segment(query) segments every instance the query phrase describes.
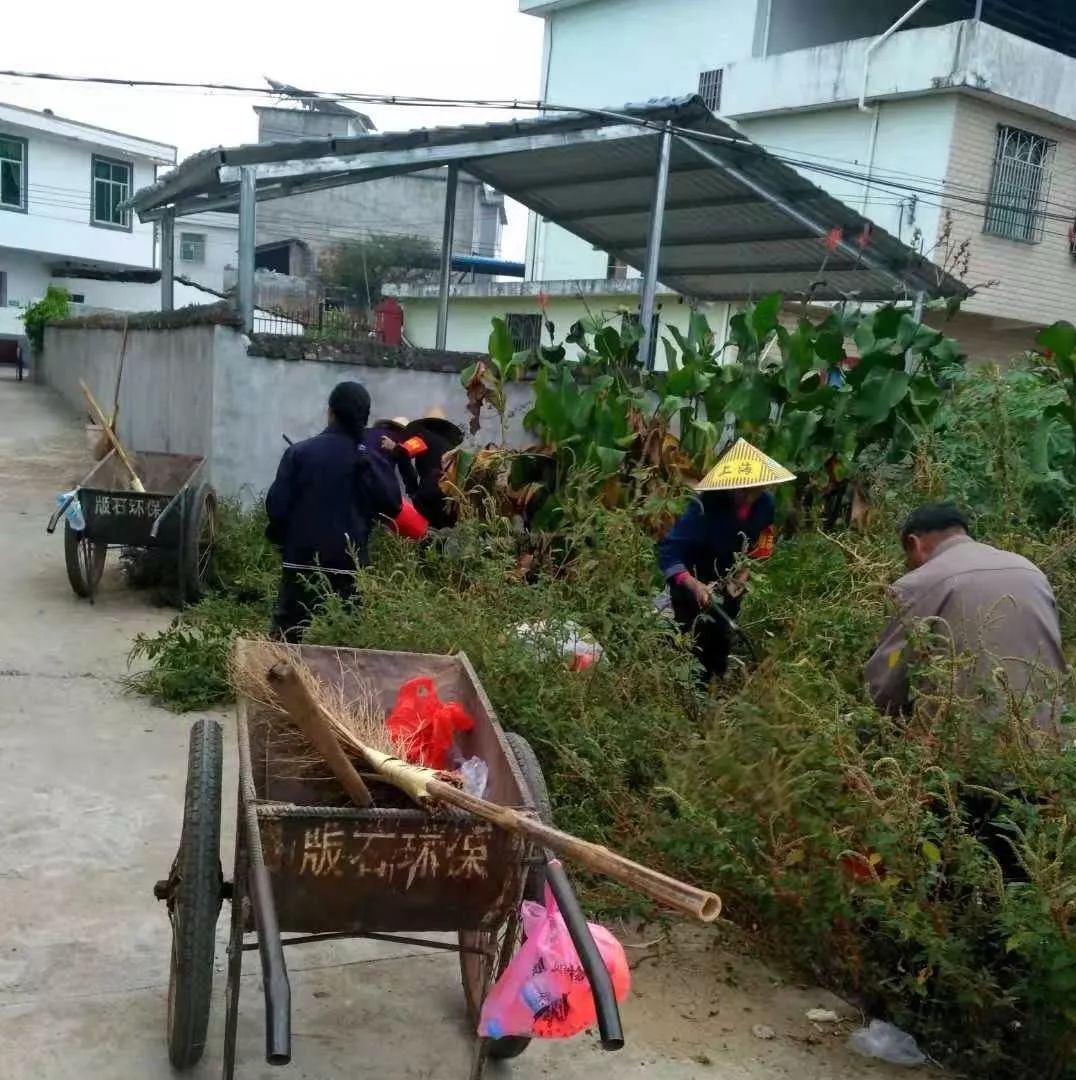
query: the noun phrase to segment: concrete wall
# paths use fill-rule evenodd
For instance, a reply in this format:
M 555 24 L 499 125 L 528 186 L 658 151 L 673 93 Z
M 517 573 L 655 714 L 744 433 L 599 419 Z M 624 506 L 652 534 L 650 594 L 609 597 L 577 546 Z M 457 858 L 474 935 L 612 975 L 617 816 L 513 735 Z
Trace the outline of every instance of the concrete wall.
M 248 339 L 230 326 L 201 325 L 149 330 L 130 330 L 120 396 L 119 435 L 131 449 L 210 456 L 210 477 L 220 493 L 254 499 L 270 484 L 285 446 L 282 432 L 297 440 L 323 429 L 329 392 L 340 380 L 356 379 L 371 392 L 375 417 L 403 415 L 416 418 L 435 405 L 467 430 L 466 397 L 457 372 L 380 367 L 323 360 L 287 360 L 247 354 Z M 111 408 L 122 335 L 121 329 L 49 327 L 46 332 L 45 354 L 38 374 L 81 414 L 86 412 L 78 381 L 82 378 L 105 410 Z M 521 421 L 530 404 L 531 389 L 526 383 L 509 386 L 510 439 L 519 445 L 526 441 Z M 472 444 L 500 439 L 496 416 L 489 412 Z
M 373 417 L 420 416 L 437 404 L 448 417 L 467 430 L 466 397 L 457 373 L 368 367 L 363 365 L 320 361 L 294 361 L 247 355 L 243 349 L 218 348 L 214 385 L 213 480 L 221 491 L 252 496 L 269 487 L 285 446 L 282 433 L 296 440 L 315 434 L 324 427 L 327 398 L 339 381 L 353 379 L 365 384 L 373 400 Z M 529 407 L 530 387 L 522 384 L 509 387 L 512 441 L 523 442 L 522 418 Z M 483 425 L 474 443 L 500 439 L 495 415 L 483 415 Z
M 232 329 L 209 325 L 162 330 L 129 330 L 120 394 L 118 434 L 131 449 L 203 455 L 211 451 L 213 421 L 213 368 L 217 350 L 226 350 L 233 339 L 239 349 L 241 338 Z M 120 329 L 47 327 L 44 354 L 37 373 L 82 415 L 87 412 L 78 382 L 83 379 L 103 409 L 111 410 L 123 334 Z
M 878 103 L 878 128 L 872 164 L 871 153 L 873 115 L 851 107 L 758 117 L 743 122 L 744 132 L 775 154 L 832 168 L 838 166 L 861 176 L 870 174 L 902 184 L 938 191 L 945 180 L 956 120 L 958 94 L 946 94 Z M 929 251 L 937 239 L 941 211 L 937 198 L 915 198 L 905 189 L 874 185 L 868 190 L 863 182 L 801 168 L 803 175 L 907 243 L 911 243 L 918 228 Z
M 952 198 L 944 200 L 953 209 L 953 248 L 965 239 L 970 243 L 969 282 L 975 284 L 996 280 L 997 286 L 984 290 L 966 306 L 969 312 L 1024 320 L 1039 325 L 1076 317 L 1076 264 L 1070 252 L 1069 230 L 1076 201 L 1076 133 L 1025 114 L 1000 108 L 990 99 L 960 97 L 946 183 L 955 196 L 978 192 L 981 199 L 990 188 L 998 125 L 1011 125 L 1057 141 L 1046 211 L 1053 216 L 1045 221 L 1043 239 L 1036 244 L 984 234 L 985 208 Z

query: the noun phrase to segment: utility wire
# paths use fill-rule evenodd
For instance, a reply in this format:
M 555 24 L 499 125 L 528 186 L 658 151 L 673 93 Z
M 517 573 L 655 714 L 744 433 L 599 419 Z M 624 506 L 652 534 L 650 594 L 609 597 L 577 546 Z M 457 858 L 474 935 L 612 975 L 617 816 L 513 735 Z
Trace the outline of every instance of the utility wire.
M 890 189 L 918 197 L 951 200 L 973 206 L 1026 213 L 1037 219 L 1060 221 L 1072 226 L 1073 210 L 1066 207 L 1062 213 L 1051 212 L 1047 207 L 1064 205 L 1041 199 L 1035 207 L 961 194 L 956 188 L 988 194 L 987 190 L 942 180 L 931 188 L 896 179 L 897 173 L 891 171 L 866 173 L 767 150 L 743 136 L 728 135 L 671 124 L 613 110 L 555 104 L 527 99 L 448 98 L 429 96 L 309 91 L 310 97 L 328 101 L 347 101 L 398 106 L 493 108 L 550 112 L 574 112 L 632 124 L 654 130 L 670 130 L 682 138 L 733 146 L 741 155 L 773 158 L 801 171 L 812 172 L 865 187 Z M 0 70 L 0 76 L 128 87 L 140 87 L 237 92 L 280 98 L 282 93 L 270 87 L 253 87 L 227 83 L 205 83 L 92 76 L 70 76 L 53 73 Z M 943 205 L 944 209 L 958 211 L 956 207 Z M 1068 232 L 1049 235 L 1069 237 Z

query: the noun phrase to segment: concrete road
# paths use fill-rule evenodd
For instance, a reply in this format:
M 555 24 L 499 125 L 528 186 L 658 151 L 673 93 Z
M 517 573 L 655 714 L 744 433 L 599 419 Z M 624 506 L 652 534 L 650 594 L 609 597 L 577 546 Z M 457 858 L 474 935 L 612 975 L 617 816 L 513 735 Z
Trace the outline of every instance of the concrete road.
M 167 874 L 180 827 L 189 716 L 175 716 L 124 692 L 122 682 L 132 636 L 164 627 L 173 614 L 125 587 L 112 558 L 96 607 L 75 599 L 65 577 L 61 535 L 46 537 L 44 527 L 56 493 L 66 490 L 88 469 L 85 438 L 79 424 L 47 391 L 0 370 L 0 528 L 4 559 L 0 582 L 0 1076 L 14 1080 L 161 1080 L 171 1075 L 163 1042 L 170 933 L 164 912 L 150 894 L 154 880 Z M 542 1076 L 596 1080 L 645 1074 L 665 1080 L 755 1080 L 776 1076 L 827 1079 L 883 1075 L 845 1054 L 842 1038 L 804 1024 L 805 1008 L 841 1006 L 827 995 L 784 986 L 763 970 L 717 953 L 712 938 L 637 949 L 636 992 L 625 1010 L 629 1048 L 617 1055 L 602 1055 L 593 1038 L 536 1046 L 509 1067 L 494 1066 L 488 1075 L 528 1080 Z M 288 1072 L 265 1066 L 261 984 L 253 954 L 243 982 L 238 1047 L 239 1077 L 335 1080 L 358 1077 L 464 1079 L 470 1054 L 454 955 L 369 943 L 348 942 L 300 947 L 289 955 L 293 992 L 294 1059 Z M 190 1075 L 200 1080 L 221 1074 L 225 910 L 219 925 L 218 978 L 207 1058 Z M 226 729 L 225 814 L 230 816 L 236 786 L 231 721 L 222 714 Z M 760 1022 L 774 1027 L 777 1038 L 761 1041 L 750 1032 Z M 234 824 L 226 819 L 227 848 Z

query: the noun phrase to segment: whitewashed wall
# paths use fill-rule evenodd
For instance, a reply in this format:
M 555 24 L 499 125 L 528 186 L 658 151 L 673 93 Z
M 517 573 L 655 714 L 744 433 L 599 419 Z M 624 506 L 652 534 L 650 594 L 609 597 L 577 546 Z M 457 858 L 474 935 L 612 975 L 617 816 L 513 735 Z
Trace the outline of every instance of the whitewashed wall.
M 92 157 L 95 153 L 118 160 L 133 162 L 133 191 L 154 182 L 154 166 L 149 160 L 130 157 L 112 149 L 52 137 L 33 131 L 11 131 L 27 140 L 28 208 L 26 213 L 0 211 L 0 247 L 17 248 L 56 257 L 98 261 L 126 266 L 153 267 L 153 228 L 151 224 L 141 224 L 133 214 L 131 230 L 91 226 Z
M 540 311 L 533 298 L 460 298 L 450 300 L 447 345 L 450 351 L 479 352 L 486 350 L 493 317 L 505 317 L 508 313 L 531 314 Z M 549 297 L 546 315 L 555 323 L 557 341 L 562 341 L 573 323 L 591 314 L 614 318 L 623 310 L 635 311 L 638 307 L 638 297 L 630 296 L 593 296 L 583 300 L 571 297 Z M 410 342 L 417 347 L 433 348 L 435 343 L 437 305 L 435 300 L 423 299 L 400 299 L 405 313 L 405 332 Z M 686 331 L 691 308 L 679 295 L 665 294 L 658 297 L 658 310 L 660 321 Z M 723 340 L 730 307 L 724 303 L 701 305 L 700 309 L 717 335 Z M 664 350 L 659 344 L 657 352 L 657 365 L 662 369 L 665 364 Z

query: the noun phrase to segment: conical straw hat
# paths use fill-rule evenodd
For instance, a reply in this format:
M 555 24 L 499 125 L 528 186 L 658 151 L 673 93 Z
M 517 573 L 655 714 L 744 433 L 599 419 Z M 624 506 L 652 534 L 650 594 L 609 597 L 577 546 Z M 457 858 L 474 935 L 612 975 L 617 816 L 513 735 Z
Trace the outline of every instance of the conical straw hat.
M 795 480 L 795 475 L 742 438 L 740 438 L 720 459 L 714 467 L 694 489 L 699 492 L 756 488 L 789 482 Z

